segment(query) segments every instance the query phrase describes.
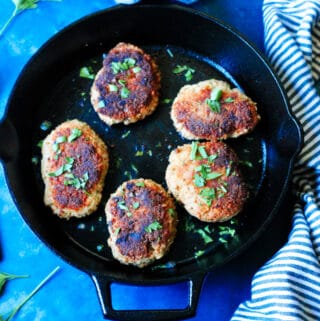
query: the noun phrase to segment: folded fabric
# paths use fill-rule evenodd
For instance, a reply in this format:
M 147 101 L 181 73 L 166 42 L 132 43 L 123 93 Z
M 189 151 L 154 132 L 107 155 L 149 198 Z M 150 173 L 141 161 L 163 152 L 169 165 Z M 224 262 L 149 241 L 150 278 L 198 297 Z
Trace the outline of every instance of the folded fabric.
M 293 175 L 294 186 L 297 199 L 293 215 L 293 227 L 286 245 L 268 262 L 257 272 L 252 281 L 251 299 L 241 304 L 234 314 L 232 321 L 247 320 L 309 320 L 320 320 L 320 205 L 319 201 L 320 191 L 320 98 L 316 88 L 319 81 L 320 71 L 320 0 L 280 0 L 276 1 L 265 0 L 263 6 L 263 12 L 265 31 L 265 43 L 266 53 L 287 94 L 294 114 L 302 126 L 304 133 L 304 146 L 297 160 Z

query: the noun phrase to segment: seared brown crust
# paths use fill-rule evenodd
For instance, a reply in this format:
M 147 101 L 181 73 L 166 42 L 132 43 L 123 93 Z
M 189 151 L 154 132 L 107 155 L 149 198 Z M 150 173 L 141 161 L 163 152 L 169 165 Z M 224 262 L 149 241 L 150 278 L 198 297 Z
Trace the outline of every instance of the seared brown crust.
M 122 263 L 134 265 L 141 268 L 160 258 L 167 252 L 175 237 L 176 233 L 177 217 L 173 198 L 166 192 L 162 186 L 149 179 L 135 179 L 123 183 L 110 197 L 105 208 L 109 232 L 110 236 L 108 240 L 108 244 L 112 251 L 113 256 Z
M 152 58 L 141 49 L 133 45 L 125 43 L 120 43 L 109 51 L 103 62 L 103 67 L 96 75 L 91 91 L 91 103 L 101 119 L 109 125 L 120 123 L 129 124 L 135 122 L 144 118 L 152 113 L 158 105 L 160 84 L 160 73 L 156 64 Z M 128 65 L 124 68 L 120 68 L 123 63 Z M 122 90 L 126 90 L 125 95 L 122 95 Z
M 177 148 L 171 152 L 169 159 L 169 164 L 166 171 L 166 180 L 169 190 L 179 202 L 180 201 L 188 212 L 202 221 L 211 222 L 222 222 L 231 218 L 240 212 L 248 196 L 248 191 L 242 179 L 241 174 L 237 165 L 238 160 L 236 154 L 223 142 L 211 142 L 201 143 L 192 143 L 197 145 L 186 144 Z M 197 146 L 198 151 L 194 160 L 191 152 Z M 208 157 L 202 157 L 199 149 L 203 148 Z
M 181 133 L 182 136 L 188 139 L 199 139 L 216 140 L 225 139 L 231 137 L 237 137 L 252 131 L 260 119 L 260 117 L 257 112 L 256 104 L 249 98 L 237 89 L 231 89 L 229 85 L 225 82 L 212 79 L 191 85 L 187 85 L 181 88 L 173 103 L 171 113 L 171 117 L 177 130 Z M 222 94 L 219 99 L 220 111 L 213 111 L 207 103 L 207 99 L 210 99 L 211 92 L 216 89 L 220 89 Z
M 108 153 L 107 148 L 103 142 L 91 128 L 85 123 L 75 120 L 71 120 L 61 124 L 48 135 L 43 142 L 42 151 L 41 171 L 45 186 L 44 203 L 52 208 L 53 212 L 61 218 L 82 217 L 90 214 L 95 211 L 101 199 L 104 181 L 108 168 Z

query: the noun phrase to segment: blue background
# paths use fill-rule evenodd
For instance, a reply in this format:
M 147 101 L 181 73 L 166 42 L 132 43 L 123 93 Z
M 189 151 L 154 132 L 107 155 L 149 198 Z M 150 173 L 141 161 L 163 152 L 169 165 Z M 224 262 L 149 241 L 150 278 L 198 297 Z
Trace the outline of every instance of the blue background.
M 29 274 L 30 278 L 11 281 L 5 288 L 0 297 L 0 315 L 8 312 L 52 270 L 57 266 L 62 267 L 56 275 L 17 315 L 17 320 L 49 321 L 58 320 L 103 320 L 102 314 L 95 288 L 90 277 L 81 271 L 67 264 L 54 254 L 36 237 L 25 223 L 18 212 L 5 182 L 3 166 L 0 168 L 0 271 L 18 274 Z M 70 23 L 91 13 L 114 5 L 114 1 L 106 0 L 64 0 L 60 2 L 40 2 L 37 9 L 26 11 L 17 17 L 0 39 L 0 117 L 5 113 L 6 102 L 18 75 L 28 60 L 41 46 L 49 38 Z M 250 282 L 255 271 L 272 256 L 286 240 L 290 226 L 290 217 L 292 202 L 289 194 L 277 217 L 259 240 L 248 251 L 225 266 L 208 273 L 203 286 L 196 316 L 190 320 L 229 320 L 237 306 L 244 300 L 250 298 Z M 200 0 L 191 7 L 209 14 L 229 24 L 238 30 L 263 52 L 262 0 L 213 0 Z M 182 307 L 187 303 L 187 283 L 165 287 L 149 287 L 145 288 L 115 284 L 112 286 L 113 302 L 117 308 L 136 308 L 149 307 L 153 308 Z M 13 3 L 9 0 L 1 0 L 0 27 L 4 24 L 14 8 Z

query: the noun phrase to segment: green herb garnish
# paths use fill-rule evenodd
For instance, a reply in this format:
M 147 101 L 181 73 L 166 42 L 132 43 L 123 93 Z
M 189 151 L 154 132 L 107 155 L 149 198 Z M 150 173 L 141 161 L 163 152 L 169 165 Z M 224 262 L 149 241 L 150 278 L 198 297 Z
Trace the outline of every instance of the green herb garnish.
M 130 93 L 130 90 L 126 87 L 122 87 L 120 91 L 120 94 L 121 98 L 125 99 L 129 97 Z
M 210 98 L 206 99 L 206 103 L 210 108 L 213 112 L 220 113 L 221 110 L 220 101 L 222 94 L 222 90 L 218 88 L 216 88 L 211 91 Z
M 46 131 L 52 127 L 52 123 L 49 121 L 43 121 L 40 125 L 40 129 L 44 131 Z
M 104 100 L 100 100 L 97 105 L 97 108 L 100 108 L 98 109 L 106 107 L 105 104 Z
M 66 157 L 66 163 L 59 168 L 55 171 L 48 174 L 51 177 L 57 177 L 61 175 L 65 172 L 70 172 L 72 168 L 74 162 L 74 158 L 68 157 Z
M 146 227 L 145 226 L 145 231 L 148 233 L 152 233 L 154 231 L 158 231 L 156 230 L 162 229 L 162 225 L 157 221 L 155 221 L 153 222 Z
M 64 181 L 64 185 L 68 186 L 72 186 L 76 189 L 78 190 L 81 189 L 85 189 L 87 183 L 89 179 L 89 176 L 87 172 L 81 177 L 76 177 L 71 173 L 69 173 L 65 174 L 65 178 L 68 178 Z
M 111 68 L 114 74 L 116 74 L 120 72 L 125 71 L 135 66 L 136 62 L 135 59 L 131 58 L 125 58 L 123 62 L 112 62 L 111 64 Z
M 204 157 L 204 159 L 208 158 L 208 155 L 207 154 L 204 146 L 199 146 L 198 149 L 199 152 L 203 159 Z
M 29 276 L 27 275 L 17 275 L 1 272 L 0 273 L 0 294 L 1 292 L 3 287 L 6 283 L 7 281 L 12 280 L 19 278 L 26 278 Z
M 168 54 L 170 57 L 171 58 L 175 57 L 174 56 L 170 48 L 166 48 L 166 50 Z
M 162 100 L 162 103 L 167 104 L 171 103 L 172 101 L 172 99 L 166 98 Z
M 196 251 L 194 255 L 196 259 L 202 256 L 203 254 L 204 256 L 205 251 L 203 250 L 198 250 L 197 253 Z
M 186 81 L 188 81 L 192 80 L 193 76 L 193 75 L 195 72 L 195 70 L 190 67 L 186 65 L 178 65 L 171 71 L 175 74 L 179 74 L 184 73 L 184 74 Z
M 196 231 L 202 238 L 205 244 L 207 244 L 213 242 L 213 239 L 202 229 L 197 229 Z
M 191 153 L 190 158 L 191 160 L 195 160 L 196 158 L 196 156 L 198 148 L 198 143 L 194 141 L 192 141 L 191 146 Z
M 215 189 L 213 188 L 205 188 L 201 190 L 199 194 L 200 196 L 207 206 L 211 206 L 212 205 L 212 201 L 214 200 L 216 196 Z
M 141 151 L 137 151 L 135 154 L 136 157 L 140 157 L 144 155 L 144 153 L 141 149 Z
M 128 131 L 123 134 L 122 134 L 121 138 L 123 139 L 127 137 L 127 135 L 128 137 L 131 132 L 129 129 Z
M 225 99 L 224 102 L 226 103 L 230 103 L 234 102 L 234 99 L 231 97 L 229 97 Z
M 134 202 L 132 206 L 134 210 L 135 208 L 135 210 L 138 209 L 140 207 L 140 203 L 138 202 Z
M 72 142 L 78 138 L 82 135 L 82 131 L 81 130 L 77 128 L 73 128 L 70 135 L 69 135 L 67 140 L 68 140 L 69 143 Z
M 43 144 L 43 140 L 41 140 L 37 143 L 37 147 L 42 148 Z
M 168 211 L 171 217 L 174 217 L 176 214 L 175 210 L 173 208 L 169 208 Z
M 13 3 L 15 7 L 10 17 L 3 26 L 0 31 L 0 37 L 2 36 L 4 32 L 17 15 L 21 14 L 24 11 L 28 9 L 34 9 L 38 7 L 38 2 L 40 2 L 40 0 L 12 0 Z M 56 1 L 57 2 L 61 0 L 50 0 L 52 1 Z M 49 0 L 48 0 L 46 1 L 51 1 Z
M 145 187 L 145 183 L 142 181 L 138 181 L 134 184 L 138 187 Z
M 43 286 L 49 279 L 53 277 L 53 276 L 60 268 L 61 267 L 57 267 L 42 281 L 39 284 L 27 297 L 23 299 L 21 303 L 20 303 L 10 312 L 8 316 L 1 316 L 0 314 L 0 320 L 3 321 L 11 321 L 17 312 L 22 308 L 24 304 L 30 300 Z
M 118 87 L 117 86 L 113 84 L 109 84 L 108 87 L 109 87 L 109 91 L 112 92 L 117 92 L 118 91 Z
M 79 74 L 80 77 L 83 78 L 91 79 L 91 80 L 95 78 L 95 75 L 92 68 L 91 67 L 87 67 L 85 66 L 81 68 Z
M 205 186 L 206 182 L 206 180 L 201 176 L 197 174 L 195 174 L 194 179 L 194 183 L 197 187 L 201 187 Z

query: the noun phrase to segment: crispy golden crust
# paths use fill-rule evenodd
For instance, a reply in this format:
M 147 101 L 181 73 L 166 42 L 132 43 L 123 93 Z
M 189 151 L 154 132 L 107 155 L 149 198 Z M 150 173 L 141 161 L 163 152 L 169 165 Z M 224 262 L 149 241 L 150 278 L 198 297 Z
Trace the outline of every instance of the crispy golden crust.
M 248 196 L 248 191 L 243 181 L 237 165 L 238 160 L 236 154 L 223 142 L 211 142 L 187 144 L 180 146 L 170 153 L 169 164 L 166 171 L 166 180 L 169 190 L 179 202 L 180 201 L 188 212 L 202 221 L 211 222 L 222 222 L 231 218 L 240 212 Z M 198 152 L 194 153 L 195 149 Z
M 173 103 L 171 113 L 171 117 L 177 130 L 184 137 L 188 139 L 197 139 L 216 140 L 225 139 L 231 137 L 237 137 L 252 131 L 259 121 L 260 117 L 257 112 L 256 104 L 249 98 L 237 89 L 231 89 L 229 85 L 225 82 L 211 79 L 192 85 L 187 85 L 181 88 Z M 209 106 L 208 101 L 211 97 L 211 92 L 216 89 L 221 89 L 221 96 L 218 100 L 220 110 L 217 111 Z
M 61 124 L 48 135 L 43 142 L 41 167 L 42 177 L 45 184 L 45 188 L 44 201 L 46 205 L 51 207 L 54 213 L 61 218 L 82 217 L 90 214 L 96 210 L 101 199 L 104 181 L 108 168 L 108 154 L 107 147 L 92 129 L 85 123 L 75 120 L 71 120 Z
M 135 179 L 123 183 L 110 197 L 105 208 L 109 232 L 110 236 L 108 240 L 108 244 L 112 251 L 113 256 L 122 263 L 134 265 L 141 268 L 162 257 L 169 249 L 176 235 L 177 216 L 173 199 L 160 185 L 149 179 Z
M 109 51 L 103 62 L 103 67 L 96 75 L 91 91 L 91 103 L 101 119 L 110 126 L 117 123 L 123 123 L 126 125 L 142 119 L 149 115 L 156 109 L 159 100 L 160 78 L 160 73 L 156 64 L 152 58 L 141 49 L 133 45 L 124 43 L 120 43 Z

